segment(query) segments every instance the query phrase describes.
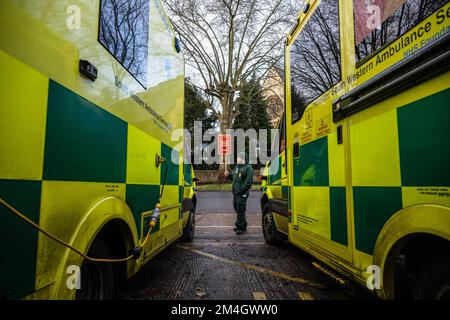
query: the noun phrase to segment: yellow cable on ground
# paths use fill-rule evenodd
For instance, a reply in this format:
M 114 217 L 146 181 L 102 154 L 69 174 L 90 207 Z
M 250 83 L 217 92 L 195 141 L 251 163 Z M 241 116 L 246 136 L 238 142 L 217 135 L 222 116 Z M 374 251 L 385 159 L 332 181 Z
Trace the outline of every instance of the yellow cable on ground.
M 101 263 L 120 263 L 129 261 L 135 258 L 134 254 L 128 257 L 123 259 L 98 259 L 89 257 L 75 248 L 69 244 L 46 231 L 42 229 L 39 225 L 34 222 L 21 213 L 1 198 L 0 199 L 0 203 L 21 219 L 51 239 L 60 244 L 68 248 L 82 257 L 87 260 L 92 262 Z M 151 232 L 154 226 L 152 223 L 146 238 L 143 243 L 137 249 L 142 249 L 147 243 L 150 237 Z

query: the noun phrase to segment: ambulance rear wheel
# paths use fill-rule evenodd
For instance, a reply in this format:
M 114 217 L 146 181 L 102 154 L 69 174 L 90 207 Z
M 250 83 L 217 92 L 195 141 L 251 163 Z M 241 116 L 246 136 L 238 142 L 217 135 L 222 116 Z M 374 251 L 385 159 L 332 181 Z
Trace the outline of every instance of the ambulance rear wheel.
M 437 300 L 450 301 L 450 257 L 446 256 L 440 256 L 430 260 L 423 265 L 419 270 L 413 294 L 413 300 Z
M 266 204 L 263 209 L 263 213 L 262 222 L 263 233 L 266 243 L 273 246 L 278 246 L 282 244 L 283 244 L 285 238 L 282 233 L 280 233 L 277 229 L 273 215 L 268 204 Z
M 195 208 L 193 203 L 191 203 L 189 209 L 189 215 L 188 220 L 186 225 L 183 229 L 183 233 L 181 239 L 181 241 L 185 242 L 189 242 L 193 240 L 195 235 Z
M 76 299 L 79 300 L 112 300 L 114 289 L 114 266 L 110 263 L 94 263 L 89 261 L 85 261 L 82 266 L 81 271 L 81 289 L 77 290 Z M 109 248 L 102 239 L 96 239 L 92 245 L 88 253 L 89 257 L 106 259 L 111 257 Z

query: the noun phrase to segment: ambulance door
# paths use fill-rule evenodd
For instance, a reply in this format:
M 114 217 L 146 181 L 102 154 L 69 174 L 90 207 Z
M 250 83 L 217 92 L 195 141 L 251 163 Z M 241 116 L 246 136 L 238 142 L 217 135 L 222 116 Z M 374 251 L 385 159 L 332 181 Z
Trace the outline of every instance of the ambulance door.
M 272 196 L 271 201 L 273 206 L 273 216 L 278 230 L 286 234 L 288 233 L 288 216 L 289 188 L 287 171 L 286 146 L 286 128 L 285 117 L 283 113 L 278 129 L 276 145 L 279 147 L 272 150 L 279 149 L 279 155 L 271 162 L 269 172 L 268 183 Z
M 339 260 L 352 263 L 353 259 L 350 230 L 351 223 L 348 212 L 348 191 L 346 187 L 346 150 L 348 140 L 344 139 L 347 131 L 346 122 L 333 123 L 332 102 L 345 92 L 346 87 L 343 72 L 344 68 L 341 54 L 344 31 L 341 27 L 342 10 L 339 0 L 322 0 L 320 1 L 311 1 L 308 11 L 288 47 L 288 80 L 288 110 L 291 115 L 289 130 L 289 147 L 292 151 L 291 186 L 291 220 L 289 233 L 290 241 L 299 246 L 321 255 L 326 255 L 327 259 Z

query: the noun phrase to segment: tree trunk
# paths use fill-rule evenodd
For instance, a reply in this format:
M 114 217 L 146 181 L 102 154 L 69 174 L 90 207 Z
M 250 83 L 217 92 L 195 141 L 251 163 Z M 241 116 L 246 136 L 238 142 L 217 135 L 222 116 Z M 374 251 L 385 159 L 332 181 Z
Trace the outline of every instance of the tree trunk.
M 228 97 L 222 99 L 221 103 L 222 107 L 222 115 L 220 118 L 220 130 L 221 134 L 227 134 L 227 131 L 232 128 L 231 127 L 232 121 L 231 116 L 230 103 Z M 220 182 L 226 182 L 226 180 L 225 171 L 229 170 L 229 164 L 225 165 L 224 159 L 222 159 L 222 161 L 219 167 L 218 175 Z

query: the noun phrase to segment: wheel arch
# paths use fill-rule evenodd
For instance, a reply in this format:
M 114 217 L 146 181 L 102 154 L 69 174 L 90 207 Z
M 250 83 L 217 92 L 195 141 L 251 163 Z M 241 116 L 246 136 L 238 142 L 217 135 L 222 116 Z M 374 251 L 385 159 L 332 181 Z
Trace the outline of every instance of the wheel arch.
M 86 254 L 94 241 L 100 237 L 106 240 L 115 258 L 122 258 L 127 255 L 129 249 L 135 247 L 139 241 L 135 220 L 128 205 L 121 199 L 115 197 L 111 197 L 100 200 L 87 211 L 82 218 L 79 223 L 71 238 L 70 245 L 82 252 Z M 71 250 L 66 249 L 64 255 L 59 264 L 57 274 L 58 274 L 55 293 L 57 299 L 73 299 L 75 295 L 74 290 L 68 290 L 65 284 L 67 276 L 66 271 L 68 266 L 81 266 L 84 259 Z M 135 260 L 127 262 L 125 271 L 127 277 L 130 277 L 138 271 L 139 267 Z
M 450 225 L 450 208 L 438 205 L 416 205 L 401 210 L 390 219 L 385 225 L 379 235 L 375 246 L 373 264 L 381 267 L 381 278 L 382 288 L 377 293 L 381 298 L 388 299 L 395 299 L 395 273 L 398 255 L 410 244 L 432 238 L 440 239 L 450 241 L 450 231 L 446 226 Z

